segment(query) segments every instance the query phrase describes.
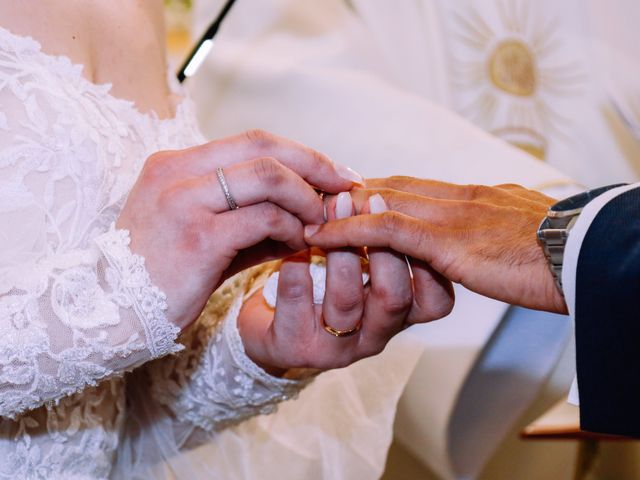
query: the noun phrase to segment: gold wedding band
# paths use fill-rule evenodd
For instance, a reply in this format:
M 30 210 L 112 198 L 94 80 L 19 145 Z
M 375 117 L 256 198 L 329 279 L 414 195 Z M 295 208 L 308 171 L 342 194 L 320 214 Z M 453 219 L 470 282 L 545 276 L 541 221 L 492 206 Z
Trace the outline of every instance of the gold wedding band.
M 216 175 L 219 183 L 222 189 L 228 205 L 229 210 L 235 210 L 239 208 L 239 207 L 232 195 L 230 191 L 224 175 L 223 169 L 219 167 L 220 168 L 216 168 Z
M 330 326 L 325 323 L 324 318 L 322 318 L 322 325 L 325 331 L 335 337 L 347 337 L 351 336 L 355 334 L 360 330 L 362 325 L 362 320 L 356 326 L 351 329 L 346 330 L 342 330 L 336 329 Z

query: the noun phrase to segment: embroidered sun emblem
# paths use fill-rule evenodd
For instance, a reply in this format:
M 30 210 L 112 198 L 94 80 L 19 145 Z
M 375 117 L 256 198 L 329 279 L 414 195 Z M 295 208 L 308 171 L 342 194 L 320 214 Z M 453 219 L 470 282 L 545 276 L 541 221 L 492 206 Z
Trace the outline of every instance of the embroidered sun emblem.
M 489 58 L 489 72 L 492 83 L 498 88 L 508 93 L 515 95 L 528 97 L 534 95 L 537 81 L 536 72 L 535 56 L 526 44 L 518 40 L 509 39 L 499 43 Z
M 519 0 L 496 0 L 480 13 L 471 6 L 463 13 L 454 15 L 455 25 L 455 41 L 459 46 L 453 56 L 453 68 L 460 101 L 459 108 L 462 114 L 489 131 L 520 147 L 541 159 L 545 159 L 548 140 L 553 136 L 563 136 L 570 121 L 563 113 L 563 99 L 577 95 L 584 78 L 578 64 L 567 57 L 567 49 L 563 46 L 557 23 L 546 21 L 539 16 L 534 17 L 530 12 L 538 4 Z

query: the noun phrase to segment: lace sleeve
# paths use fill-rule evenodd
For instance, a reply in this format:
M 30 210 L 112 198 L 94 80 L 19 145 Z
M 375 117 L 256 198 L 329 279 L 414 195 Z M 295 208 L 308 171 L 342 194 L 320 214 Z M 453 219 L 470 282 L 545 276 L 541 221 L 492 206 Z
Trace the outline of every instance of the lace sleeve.
M 234 278 L 214 294 L 203 314 L 185 338 L 186 350 L 179 355 L 164 359 L 150 366 L 151 388 L 154 399 L 169 410 L 178 423 L 178 429 L 188 430 L 194 427 L 210 432 L 255 415 L 273 412 L 278 403 L 293 397 L 308 381 L 272 377 L 247 357 L 235 322 L 244 300 L 247 286 L 256 282 L 255 269 Z
M 174 342 L 179 330 L 165 319 L 165 296 L 152 285 L 144 267 L 144 260 L 128 251 L 128 233 L 108 228 L 117 216 L 122 198 L 114 193 L 126 191 L 118 183 L 123 177 L 114 175 L 121 153 L 114 137 L 123 134 L 110 126 L 109 121 L 118 122 L 117 117 L 107 119 L 94 109 L 88 113 L 64 97 L 48 90 L 47 68 L 38 75 L 23 66 L 15 56 L 9 57 L 0 50 L 0 417 L 10 417 L 73 393 L 106 377 L 132 368 L 150 359 L 179 350 Z

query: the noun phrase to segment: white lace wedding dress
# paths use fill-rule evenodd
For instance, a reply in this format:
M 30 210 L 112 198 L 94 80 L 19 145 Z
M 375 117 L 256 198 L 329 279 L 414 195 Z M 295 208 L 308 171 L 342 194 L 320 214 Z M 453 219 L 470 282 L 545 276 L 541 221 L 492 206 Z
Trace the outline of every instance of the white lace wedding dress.
M 234 321 L 251 278 L 239 277 L 213 296 L 206 314 L 177 343 L 178 329 L 165 319 L 165 296 L 150 281 L 142 258 L 130 253 L 128 232 L 111 227 L 146 158 L 156 150 L 185 148 L 203 142 L 188 99 L 179 104 L 175 118 L 164 120 L 137 111 L 132 103 L 112 97 L 109 85 L 93 85 L 82 76 L 82 69 L 65 58 L 46 55 L 36 41 L 0 30 L 0 478 L 23 479 L 50 478 L 138 478 L 148 476 L 152 464 L 207 439 L 208 433 L 249 416 L 272 410 L 276 402 L 294 395 L 303 383 L 270 377 L 246 358 Z

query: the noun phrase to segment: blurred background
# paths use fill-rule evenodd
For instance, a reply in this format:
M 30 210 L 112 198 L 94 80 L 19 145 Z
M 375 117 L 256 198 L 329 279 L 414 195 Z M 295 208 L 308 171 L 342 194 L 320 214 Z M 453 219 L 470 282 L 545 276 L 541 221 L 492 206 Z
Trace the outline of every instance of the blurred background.
M 214 138 L 252 128 L 262 128 L 307 143 L 368 176 L 404 174 L 464 183 L 519 183 L 560 198 L 586 188 L 617 182 L 634 182 L 640 179 L 640 2 L 633 0 L 256 0 L 237 0 L 200 71 L 184 82 L 198 109 L 201 124 L 208 137 Z M 574 372 L 573 327 L 569 318 L 509 307 L 457 288 L 457 308 L 448 319 L 406 331 L 403 340 L 419 350 L 419 359 L 406 370 L 407 378 L 391 417 L 393 434 L 370 451 L 368 475 L 328 473 L 317 465 L 303 478 L 463 479 L 640 479 L 640 448 L 637 442 L 583 437 L 577 429 L 577 408 L 565 403 Z M 176 68 L 224 4 L 218 0 L 166 0 L 169 55 Z M 279 478 L 301 478 L 283 471 Z M 388 368 L 383 360 L 373 368 Z M 282 462 L 295 461 L 285 454 Z

